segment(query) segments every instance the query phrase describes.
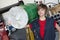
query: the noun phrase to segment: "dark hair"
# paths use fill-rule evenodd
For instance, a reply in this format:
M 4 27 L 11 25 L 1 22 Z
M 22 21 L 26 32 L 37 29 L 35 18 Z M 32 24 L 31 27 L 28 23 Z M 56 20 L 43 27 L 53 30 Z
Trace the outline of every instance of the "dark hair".
M 19 5 L 24 5 L 24 2 L 21 0 L 20 2 L 19 0 Z
M 37 7 L 38 12 L 41 8 L 42 8 L 46 10 L 45 13 L 47 16 L 48 8 L 45 4 L 39 4 Z
M 0 22 L 4 22 L 4 20 L 2 14 L 0 14 Z
M 4 20 L 2 14 L 0 14 L 0 23 L 2 23 L 2 24 L 0 24 L 0 27 L 3 27 L 2 25 L 4 25 L 5 28 L 5 23 L 4 23 Z M 3 23 L 2 22 L 3 22 Z
M 47 6 L 45 4 L 42 4 L 38 5 L 38 10 L 40 10 L 42 8 L 47 10 Z

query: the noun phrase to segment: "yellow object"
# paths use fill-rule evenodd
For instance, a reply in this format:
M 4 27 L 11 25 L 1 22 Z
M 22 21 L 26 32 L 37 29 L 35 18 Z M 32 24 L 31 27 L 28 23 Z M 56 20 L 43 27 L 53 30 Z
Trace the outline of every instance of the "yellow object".
M 27 35 L 27 40 L 34 40 L 34 35 L 31 29 L 29 27 L 26 29 Z

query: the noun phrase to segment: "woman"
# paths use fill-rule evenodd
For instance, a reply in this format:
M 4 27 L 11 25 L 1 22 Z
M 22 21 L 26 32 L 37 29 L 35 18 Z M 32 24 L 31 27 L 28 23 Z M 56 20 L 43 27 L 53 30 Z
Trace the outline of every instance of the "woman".
M 3 19 L 0 15 L 0 40 L 9 40 L 9 38 L 5 29 L 5 24 Z
M 27 27 L 31 26 L 30 27 L 34 34 L 35 40 L 55 40 L 55 27 L 60 33 L 60 28 L 57 24 L 55 20 L 54 22 L 54 19 L 47 17 L 46 18 L 47 10 L 48 9 L 46 5 L 42 4 L 41 4 L 39 5 L 38 6 L 38 12 L 39 18 L 35 19 L 32 23 L 27 26 Z

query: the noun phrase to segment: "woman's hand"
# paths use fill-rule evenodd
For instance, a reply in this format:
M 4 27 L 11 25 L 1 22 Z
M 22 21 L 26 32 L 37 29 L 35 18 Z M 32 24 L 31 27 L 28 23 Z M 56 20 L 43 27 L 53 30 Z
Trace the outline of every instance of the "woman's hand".
M 25 26 L 28 27 L 29 27 L 29 23 L 28 25 Z

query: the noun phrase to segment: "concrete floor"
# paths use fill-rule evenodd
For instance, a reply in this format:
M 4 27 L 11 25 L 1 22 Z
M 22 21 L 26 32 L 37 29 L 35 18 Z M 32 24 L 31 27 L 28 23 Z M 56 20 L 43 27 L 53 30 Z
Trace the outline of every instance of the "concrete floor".
M 60 32 L 59 34 L 59 40 L 60 40 Z
M 60 40 L 59 35 L 58 31 L 57 33 L 56 31 L 56 36 L 55 40 Z

